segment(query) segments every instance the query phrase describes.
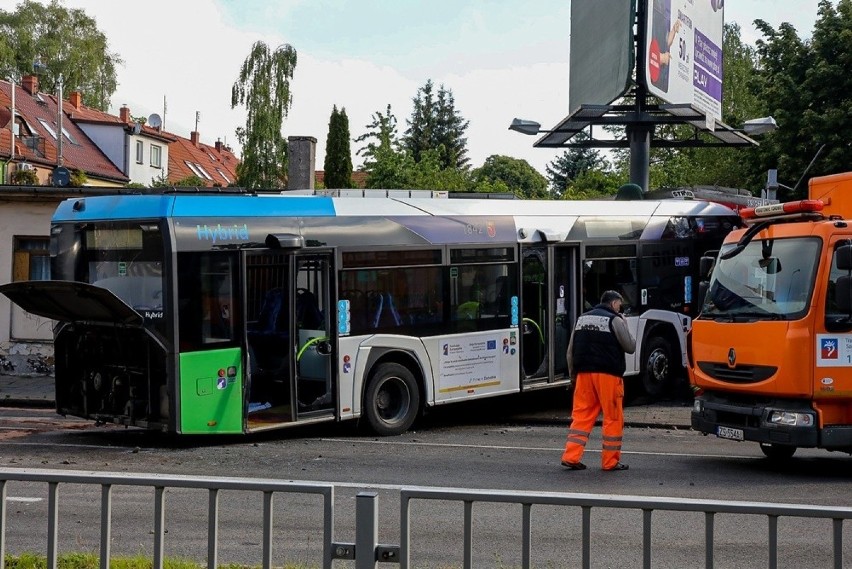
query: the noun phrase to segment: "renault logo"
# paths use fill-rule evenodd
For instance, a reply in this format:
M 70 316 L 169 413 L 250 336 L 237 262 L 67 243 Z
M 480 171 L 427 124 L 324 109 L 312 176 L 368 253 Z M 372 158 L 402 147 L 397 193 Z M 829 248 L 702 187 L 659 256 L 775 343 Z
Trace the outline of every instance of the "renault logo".
M 735 348 L 730 348 L 728 352 L 728 366 L 731 368 L 735 367 L 736 363 L 736 353 L 734 349 Z

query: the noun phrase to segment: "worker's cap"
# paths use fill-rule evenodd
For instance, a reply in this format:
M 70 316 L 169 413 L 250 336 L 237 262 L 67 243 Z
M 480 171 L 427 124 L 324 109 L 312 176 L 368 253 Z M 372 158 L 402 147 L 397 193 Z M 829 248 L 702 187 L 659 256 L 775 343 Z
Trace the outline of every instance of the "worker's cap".
M 609 304 L 616 300 L 622 301 L 623 303 L 623 298 L 621 294 L 616 291 L 612 290 L 608 290 L 603 293 L 600 302 L 602 304 Z

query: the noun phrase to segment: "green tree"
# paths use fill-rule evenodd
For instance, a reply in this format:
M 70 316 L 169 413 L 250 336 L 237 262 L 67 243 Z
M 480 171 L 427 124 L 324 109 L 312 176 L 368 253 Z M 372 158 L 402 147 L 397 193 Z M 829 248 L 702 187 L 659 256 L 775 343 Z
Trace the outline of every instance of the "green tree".
M 236 170 L 239 186 L 254 189 L 283 187 L 286 183 L 287 161 L 287 142 L 282 131 L 283 123 L 288 114 L 292 101 L 290 86 L 297 60 L 296 50 L 287 44 L 279 46 L 273 51 L 263 42 L 258 41 L 253 45 L 250 53 L 241 67 L 238 79 L 232 87 L 231 106 L 244 105 L 246 109 L 246 123 L 244 128 L 238 128 L 236 134 L 243 148 L 242 160 Z
M 624 178 L 617 172 L 597 170 L 587 170 L 577 175 L 566 188 L 561 197 L 562 199 L 575 200 L 598 199 L 608 199 L 615 195 L 619 187 L 623 184 Z
M 763 106 L 763 114 L 774 116 L 780 129 L 760 145 L 760 171 L 777 167 L 779 181 L 791 186 L 802 177 L 811 161 L 824 144 L 824 150 L 795 193 L 779 191 L 779 199 L 793 199 L 807 194 L 807 179 L 813 176 L 848 171 L 852 155 L 847 135 L 852 125 L 852 77 L 848 71 L 852 66 L 852 0 L 837 0 L 836 5 L 828 0 L 821 0 L 811 40 L 801 40 L 792 24 L 783 23 L 776 30 L 760 19 L 754 23 L 764 36 L 756 43 L 760 63 L 756 77 L 756 93 Z
M 426 151 L 436 151 L 442 168 L 464 168 L 468 165 L 466 130 L 469 123 L 456 108 L 452 92 L 441 85 L 436 95 L 432 80 L 427 80 L 423 87 L 419 88 L 413 100 L 413 108 L 411 116 L 407 121 L 408 127 L 402 139 L 402 144 L 411 154 L 416 162 L 421 161 Z
M 56 92 L 61 73 L 65 92 L 76 90 L 82 92 L 84 104 L 104 111 L 108 109 L 111 97 L 117 88 L 116 69 L 123 62 L 116 53 L 110 51 L 106 36 L 97 28 L 96 21 L 80 9 L 67 9 L 57 0 L 53 0 L 47 5 L 31 0 L 23 0 L 13 12 L 0 10 L 0 70 L 14 70 L 22 76 L 33 73 L 33 63 L 38 59 L 46 68 L 39 71 L 40 90 L 47 92 Z
M 363 156 L 363 169 L 370 171 L 384 151 L 400 149 L 397 128 L 397 119 L 392 112 L 391 105 L 388 103 L 385 113 L 378 111 L 372 115 L 372 122 L 365 127 L 369 130 L 355 139 L 356 143 L 367 143 L 362 147 L 358 149 L 357 154 Z
M 329 122 L 329 131 L 327 137 L 324 165 L 324 184 L 326 188 L 332 189 L 353 188 L 352 175 L 352 163 L 350 145 L 349 121 L 344 107 L 339 112 L 335 104 Z
M 487 158 L 482 166 L 472 171 L 472 179 L 475 185 L 483 185 L 490 183 L 502 182 L 507 189 L 519 197 L 529 199 L 544 199 L 550 197 L 548 190 L 548 180 L 542 175 L 525 160 L 499 155 L 492 155 Z
M 546 171 L 551 184 L 554 197 L 561 197 L 571 182 L 581 174 L 590 170 L 601 170 L 606 169 L 608 165 L 605 159 L 601 156 L 599 151 L 590 147 L 575 147 L 567 150 L 552 162 L 546 166 Z M 573 139 L 573 143 L 582 143 L 589 140 L 589 136 L 581 130 Z

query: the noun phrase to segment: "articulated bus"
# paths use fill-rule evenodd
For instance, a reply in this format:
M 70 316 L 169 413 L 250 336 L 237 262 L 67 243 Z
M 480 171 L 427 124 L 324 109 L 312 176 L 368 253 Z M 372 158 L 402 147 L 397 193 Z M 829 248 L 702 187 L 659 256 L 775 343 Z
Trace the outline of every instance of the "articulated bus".
M 61 414 L 183 434 L 246 433 L 315 422 L 357 419 L 378 435 L 404 433 L 427 407 L 556 386 L 570 387 L 564 352 L 576 317 L 608 288 L 623 292 L 627 315 L 640 349 L 627 358 L 628 375 L 642 375 L 649 390 L 658 391 L 686 365 L 685 335 L 696 307 L 698 260 L 740 222 L 726 206 L 700 201 L 539 201 L 449 198 L 447 194 L 404 191 L 363 191 L 361 197 L 336 197 L 329 192 L 285 192 L 281 194 L 185 194 L 175 193 L 86 197 L 61 202 L 51 224 L 51 281 L 14 282 L 0 288 L 11 300 L 33 314 L 55 320 L 56 410 Z

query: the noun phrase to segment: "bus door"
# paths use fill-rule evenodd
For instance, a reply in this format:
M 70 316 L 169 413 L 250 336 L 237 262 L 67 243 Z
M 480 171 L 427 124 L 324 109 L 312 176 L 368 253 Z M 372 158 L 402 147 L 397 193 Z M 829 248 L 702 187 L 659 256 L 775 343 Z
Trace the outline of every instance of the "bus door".
M 565 355 L 572 326 L 577 317 L 577 310 L 581 303 L 580 284 L 578 277 L 579 257 L 579 248 L 577 244 L 560 243 L 522 248 L 522 361 L 525 387 L 547 386 L 555 382 L 567 380 L 567 365 Z
M 332 377 L 329 336 L 331 265 L 331 254 L 303 254 L 274 249 L 247 252 L 245 257 L 246 307 L 246 339 L 249 375 L 247 394 L 247 430 L 258 430 L 293 421 L 331 415 L 333 408 Z
M 336 393 L 334 387 L 335 359 L 332 355 L 332 313 L 331 285 L 333 278 L 331 253 L 294 254 L 294 281 L 293 299 L 295 331 L 294 335 L 295 371 L 294 390 L 297 402 L 297 418 L 308 418 L 333 414 Z

